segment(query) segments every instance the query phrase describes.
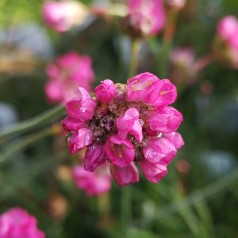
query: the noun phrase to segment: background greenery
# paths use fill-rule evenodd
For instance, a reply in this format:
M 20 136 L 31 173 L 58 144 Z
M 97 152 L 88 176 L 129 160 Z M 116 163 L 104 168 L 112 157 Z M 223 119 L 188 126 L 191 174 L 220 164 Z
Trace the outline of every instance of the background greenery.
M 157 237 L 167 238 L 192 237 L 198 238 L 227 237 L 238 237 L 238 219 L 237 215 L 238 205 L 238 169 L 237 165 L 238 151 L 238 71 L 222 66 L 214 62 L 199 74 L 196 83 L 181 92 L 175 106 L 183 113 L 184 119 L 180 131 L 185 141 L 185 145 L 169 167 L 169 173 L 159 184 L 151 184 L 141 177 L 140 182 L 127 188 L 121 188 L 114 184 L 110 193 L 97 198 L 87 198 L 84 193 L 76 188 L 72 182 L 59 175 L 59 167 L 77 164 L 77 158 L 69 158 L 62 133 L 52 136 L 52 126 L 54 126 L 53 135 L 58 130 L 57 123 L 49 122 L 51 130 L 44 124 L 30 131 L 0 139 L 0 213 L 13 206 L 24 207 L 38 218 L 40 227 L 49 238 L 110 237 L 150 238 Z M 0 74 L 0 101 L 11 105 L 17 113 L 19 122 L 25 120 L 44 112 L 53 106 L 48 104 L 45 98 L 43 88 L 46 81 L 45 66 L 51 59 L 72 49 L 92 57 L 96 74 L 96 84 L 107 77 L 117 82 L 127 82 L 128 64 L 124 61 L 121 47 L 123 36 L 117 22 L 103 18 L 98 18 L 86 29 L 59 34 L 45 27 L 41 18 L 41 0 L 0 0 L 0 36 L 7 29 L 13 29 L 25 23 L 34 23 L 48 35 L 53 50 L 50 58 L 38 58 L 32 70 L 25 70 L 25 66 L 15 71 L 2 70 Z M 198 58 L 210 52 L 217 23 L 222 16 L 232 14 L 238 16 L 238 0 L 191 0 L 189 11 L 185 9 L 179 14 L 175 36 L 172 47 L 185 46 L 193 47 Z M 141 68 L 155 73 L 160 77 L 160 69 L 154 58 L 160 57 L 161 35 L 154 39 L 153 50 L 142 63 Z M 0 66 L 5 56 L 11 55 L 13 60 L 12 68 L 18 64 L 14 61 L 20 53 L 6 42 L 0 42 Z M 211 95 L 204 95 L 200 90 L 204 82 L 209 82 L 213 87 Z M 185 174 L 178 171 L 178 163 L 184 160 L 191 166 Z M 65 211 L 60 215 L 52 211 L 52 203 L 56 205 L 59 200 L 59 207 L 67 205 Z M 24 65 L 32 65 L 34 61 L 29 60 Z M 168 78 L 170 66 L 166 64 Z M 92 1 L 84 1 L 87 5 Z M 60 119 L 56 113 L 55 119 Z

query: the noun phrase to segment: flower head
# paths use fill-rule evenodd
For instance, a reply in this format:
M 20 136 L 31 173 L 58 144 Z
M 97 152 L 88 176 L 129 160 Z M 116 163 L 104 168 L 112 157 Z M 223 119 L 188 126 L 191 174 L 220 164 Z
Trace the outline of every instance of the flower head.
M 70 153 L 76 153 L 86 146 L 87 149 L 84 160 L 84 169 L 91 172 L 105 164 L 110 164 L 111 175 L 118 185 L 123 186 L 140 181 L 136 164 L 138 163 L 141 168 L 142 172 L 150 182 L 158 182 L 161 178 L 167 174 L 167 167 L 184 143 L 180 134 L 176 131 L 183 119 L 182 114 L 172 107 L 167 105 L 174 102 L 177 94 L 175 86 L 167 79 L 162 80 L 150 73 L 142 73 L 127 80 L 127 84 L 115 84 L 116 92 L 109 102 L 104 102 L 97 96 L 98 88 L 104 87 L 105 80 L 96 89 L 96 97 L 92 97 L 83 90 L 79 93 L 79 97 L 71 100 L 66 104 L 66 109 L 68 113 L 68 117 L 62 121 L 64 128 L 69 131 L 68 144 Z M 83 104 L 83 100 L 90 100 L 89 104 Z
M 80 3 L 76 1 L 66 1 L 62 2 L 50 1 L 46 1 L 43 6 L 42 13 L 44 22 L 55 30 L 59 32 L 64 32 L 69 30 L 73 27 L 83 22 L 88 15 L 89 13 L 88 9 L 81 3 Z
M 94 72 L 92 68 L 92 62 L 90 56 L 81 56 L 75 52 L 70 52 L 60 57 L 53 63 L 48 65 L 46 70 L 47 76 L 48 74 L 49 79 L 45 86 L 45 92 L 49 101 L 54 103 L 57 102 L 65 102 L 71 99 L 77 95 L 77 91 L 79 86 L 84 88 L 87 90 L 91 90 L 91 85 L 94 79 Z
M 45 237 L 44 233 L 37 228 L 37 221 L 34 216 L 30 215 L 28 212 L 21 208 L 16 207 L 9 210 L 4 213 L 0 216 L 0 237 L 3 238 L 13 238 L 11 237 L 18 238 L 43 238 Z

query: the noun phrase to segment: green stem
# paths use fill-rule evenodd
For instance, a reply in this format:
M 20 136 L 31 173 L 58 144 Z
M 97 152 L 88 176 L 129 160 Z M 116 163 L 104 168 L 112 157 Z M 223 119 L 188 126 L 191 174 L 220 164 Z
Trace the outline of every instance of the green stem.
M 139 60 L 139 52 L 141 44 L 142 43 L 138 40 L 134 40 L 136 39 L 132 40 L 131 53 L 130 63 L 129 68 L 129 77 L 130 77 L 134 76 L 137 72 Z
M 167 217 L 184 209 L 195 204 L 213 197 L 216 196 L 216 197 L 223 192 L 228 189 L 230 185 L 234 183 L 238 178 L 238 167 L 235 169 L 227 175 L 201 190 L 196 191 L 191 194 L 190 196 L 185 199 L 181 201 L 176 202 L 173 204 L 158 211 L 156 215 L 157 219 L 161 219 L 165 217 Z
M 65 110 L 64 105 L 59 105 L 55 107 L 31 119 L 26 120 L 22 122 L 17 123 L 6 129 L 0 132 L 0 140 L 6 137 L 14 135 L 20 133 L 24 133 L 37 128 L 37 127 L 45 125 L 52 121 L 56 120 L 63 116 Z
M 2 152 L 1 151 L 0 164 L 4 162 L 10 158 L 13 155 L 19 151 L 26 148 L 30 145 L 40 140 L 41 139 L 50 135 L 52 135 L 56 132 L 55 131 L 51 126 L 50 128 L 48 128 L 41 130 L 40 131 L 25 137 L 26 138 L 21 138 L 17 141 L 14 141 L 8 145 L 6 149 Z
M 163 38 L 162 49 L 162 53 L 160 57 L 160 63 L 159 67 L 160 71 L 159 73 L 162 78 L 165 77 L 166 77 L 168 70 L 168 61 L 171 49 L 172 43 L 174 36 L 176 26 L 177 16 L 177 12 L 172 10 L 170 10 L 168 14 L 168 17 L 164 33 Z
M 122 188 L 121 206 L 121 226 L 124 234 L 126 233 L 127 227 L 131 222 L 132 213 L 131 200 L 132 196 L 131 195 L 131 186 L 126 187 Z

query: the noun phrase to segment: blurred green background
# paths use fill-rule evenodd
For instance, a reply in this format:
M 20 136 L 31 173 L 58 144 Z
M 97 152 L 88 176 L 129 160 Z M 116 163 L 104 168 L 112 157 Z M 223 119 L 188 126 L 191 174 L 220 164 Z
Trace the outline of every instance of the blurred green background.
M 184 114 L 184 121 L 179 130 L 185 140 L 185 145 L 169 167 L 169 173 L 159 184 L 151 184 L 141 176 L 140 182 L 123 189 L 114 184 L 110 192 L 99 197 L 89 198 L 68 179 L 68 168 L 77 163 L 77 158 L 70 157 L 67 153 L 67 147 L 64 141 L 64 135 L 44 136 L 33 140 L 31 136 L 36 132 L 44 132 L 46 127 L 42 126 L 26 134 L 2 139 L 0 146 L 0 213 L 14 206 L 24 207 L 38 218 L 40 228 L 46 232 L 47 238 L 109 237 L 152 238 L 156 237 L 167 238 L 189 238 L 238 237 L 238 164 L 238 71 L 214 62 L 200 72 L 195 83 L 184 88 L 180 92 L 175 106 Z M 71 50 L 90 55 L 93 59 L 93 65 L 96 75 L 95 86 L 102 80 L 108 78 L 116 82 L 126 82 L 128 71 L 128 56 L 126 52 L 128 41 L 120 30 L 118 21 L 111 18 L 97 17 L 85 28 L 79 28 L 61 35 L 44 26 L 41 15 L 42 0 L 0 0 L 0 118 L 1 126 L 33 117 L 53 107 L 47 101 L 43 90 L 46 79 L 45 66 L 56 57 Z M 186 7 L 178 14 L 175 36 L 171 48 L 186 46 L 192 47 L 198 58 L 210 52 L 216 29 L 216 25 L 220 18 L 226 15 L 238 15 L 238 0 L 189 0 Z M 160 67 L 155 59 L 160 57 L 162 38 L 160 34 L 141 56 L 141 63 L 139 71 L 150 71 L 160 76 Z M 204 83 L 212 88 L 208 94 L 203 92 Z M 165 78 L 169 78 L 170 65 L 167 61 Z M 34 53 L 30 56 L 20 49 L 26 48 Z M 84 1 L 89 6 L 93 1 Z M 53 124 L 57 129 L 57 122 Z

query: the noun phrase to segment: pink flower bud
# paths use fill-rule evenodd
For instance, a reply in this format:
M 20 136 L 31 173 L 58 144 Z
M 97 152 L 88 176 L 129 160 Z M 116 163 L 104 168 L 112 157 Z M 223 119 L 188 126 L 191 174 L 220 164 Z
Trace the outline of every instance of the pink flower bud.
M 153 111 L 152 112 L 149 116 L 149 121 L 148 119 L 149 125 L 151 130 L 154 130 L 159 132 L 166 133 L 172 132 L 177 130 L 179 126 L 183 119 L 182 114 L 175 109 L 175 108 L 167 106 L 163 107 L 160 107 Z
M 151 163 L 146 160 L 142 160 L 144 161 L 139 161 L 140 169 L 141 167 L 142 172 L 148 181 L 153 182 L 151 183 L 156 183 L 160 181 L 168 172 L 166 166 L 164 165 Z
M 90 172 L 92 172 L 99 166 L 105 163 L 106 161 L 106 155 L 103 148 L 103 145 L 97 144 L 93 144 L 89 146 L 85 154 L 84 163 L 84 169 Z
M 96 97 L 100 102 L 105 103 L 110 103 L 115 96 L 116 94 L 116 87 L 112 80 L 107 79 L 107 80 L 102 81 L 100 85 L 96 87 L 95 91 Z
M 74 181 L 77 187 L 85 191 L 88 196 L 96 196 L 109 191 L 111 188 L 111 179 L 109 174 L 105 167 L 101 168 L 101 170 L 96 170 L 96 172 L 95 173 L 86 171 L 82 166 L 76 166 L 73 170 L 73 175 Z
M 64 129 L 68 131 L 74 131 L 79 129 L 83 127 L 84 127 L 84 125 L 85 123 L 76 118 L 70 117 L 66 117 L 66 118 L 62 120 L 61 124 Z
M 158 163 L 166 165 L 171 162 L 172 158 L 173 159 L 177 152 L 175 147 L 170 141 L 165 138 L 161 137 L 159 138 L 155 137 L 151 137 L 147 142 L 145 147 L 143 148 L 143 152 L 145 159 L 151 163 Z
M 21 208 L 12 208 L 0 216 L 0 237 L 3 238 L 43 238 L 45 237 L 44 233 L 37 228 L 37 222 L 34 216 L 30 215 L 28 212 Z
M 114 165 L 111 162 L 110 167 L 111 174 L 116 183 L 120 186 L 126 186 L 130 184 L 135 183 L 139 181 L 139 174 L 137 169 L 133 162 L 126 167 L 119 167 Z
M 139 118 L 139 114 L 138 110 L 134 108 L 130 108 L 121 116 L 116 120 L 117 127 L 118 131 L 118 136 L 123 139 L 126 139 L 128 134 L 128 133 L 134 136 L 137 140 L 137 141 L 141 142 L 143 137 L 142 132 L 142 126 L 140 125 Z
M 217 27 L 217 32 L 219 36 L 223 39 L 228 41 L 232 43 L 234 37 L 236 33 L 237 31 L 238 33 L 238 21 L 236 17 L 232 16 L 227 16 L 223 18 L 222 18 L 218 24 Z
M 126 139 L 122 139 L 117 136 L 113 136 L 115 135 L 111 136 L 110 136 L 104 147 L 104 149 L 107 155 L 112 162 L 116 165 L 120 167 L 126 167 L 133 161 L 135 153 L 133 144 L 128 140 Z
M 70 155 L 78 152 L 83 148 L 86 146 L 92 144 L 93 134 L 91 130 L 86 128 L 82 128 L 74 132 L 74 133 L 69 139 L 68 146 Z
M 130 101 L 140 101 L 152 106 L 162 106 L 170 104 L 174 102 L 177 96 L 177 94 L 176 87 L 167 79 L 161 80 L 157 77 L 154 75 L 150 73 L 142 73 L 138 75 L 129 79 L 128 79 L 127 83 L 128 87 L 127 92 L 129 102 Z
M 66 110 L 69 116 L 75 118 L 79 119 L 82 121 L 92 119 L 96 106 L 96 102 L 92 99 L 87 91 L 83 88 L 79 87 L 79 91 L 80 93 L 78 98 L 71 99 L 66 105 Z

